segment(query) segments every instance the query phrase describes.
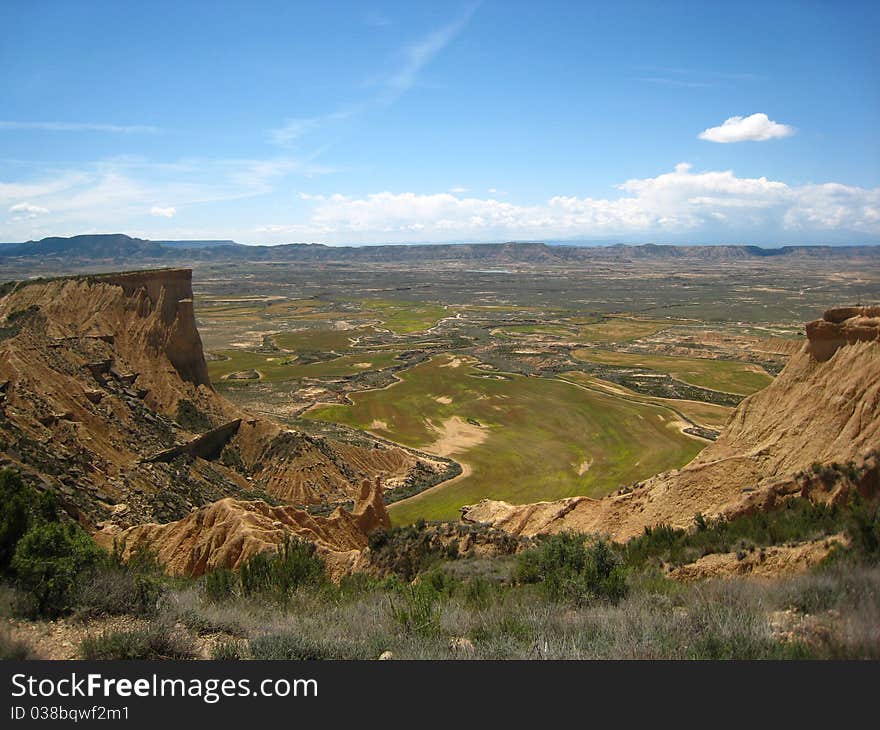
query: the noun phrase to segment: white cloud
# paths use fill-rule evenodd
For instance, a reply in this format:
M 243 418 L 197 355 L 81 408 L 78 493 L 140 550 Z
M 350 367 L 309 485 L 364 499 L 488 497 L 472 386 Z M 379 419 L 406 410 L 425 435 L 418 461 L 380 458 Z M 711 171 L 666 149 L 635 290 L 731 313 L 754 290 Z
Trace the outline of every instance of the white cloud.
M 731 171 L 694 172 L 689 164 L 681 163 L 673 171 L 650 178 L 631 179 L 618 186 L 621 196 L 604 199 L 555 196 L 539 205 L 521 205 L 490 198 L 465 197 L 448 193 L 427 194 L 383 192 L 360 196 L 299 194 L 301 199 L 313 206 L 308 221 L 290 226 L 262 226 L 261 231 L 274 234 L 291 234 L 325 240 L 445 240 L 467 238 L 477 240 L 589 236 L 689 234 L 710 238 L 727 233 L 732 235 L 760 233 L 848 231 L 880 236 L 880 191 L 837 184 L 794 186 L 765 178 L 739 178 Z
M 756 113 L 747 117 L 737 116 L 728 118 L 722 125 L 706 129 L 698 135 L 699 139 L 719 143 L 733 143 L 747 141 L 764 141 L 791 136 L 796 132 L 793 127 L 770 120 L 765 113 Z
M 46 121 L 0 121 L 0 130 L 30 130 L 68 132 L 100 132 L 125 134 L 138 133 L 155 134 L 161 131 L 158 127 L 147 125 L 123 125 L 99 123 L 90 123 Z
M 287 157 L 264 159 L 215 159 L 193 158 L 159 163 L 132 156 L 123 156 L 82 165 L 81 169 L 48 171 L 40 178 L 0 182 L 0 211 L 25 204 L 44 209 L 45 213 L 29 213 L 23 208 L 11 212 L 5 223 L 3 238 L 23 240 L 50 235 L 71 235 L 85 232 L 113 230 L 131 231 L 131 222 L 142 219 L 148 211 L 153 216 L 169 218 L 181 209 L 245 199 L 273 193 L 282 180 L 294 174 L 309 178 L 327 171 L 310 163 Z M 233 219 L 235 214 L 227 207 L 219 211 Z M 233 232 L 217 230 L 215 235 L 230 236 Z M 174 201 L 174 209 L 164 205 L 164 201 Z M 163 226 L 160 235 L 167 236 L 169 231 Z M 198 220 L 197 212 L 188 219 Z
M 455 194 L 461 194 L 469 192 L 469 188 L 464 187 L 460 186 L 449 188 L 449 192 Z
M 560 194 L 534 203 L 513 202 L 497 193 L 438 192 L 432 193 L 385 191 L 362 195 L 299 193 L 289 212 L 274 219 L 254 219 L 256 206 L 228 206 L 229 202 L 275 193 L 291 175 L 307 176 L 316 172 L 311 165 L 287 158 L 206 160 L 188 159 L 159 163 L 127 156 L 94 164 L 75 170 L 61 170 L 44 179 L 0 182 L 0 211 L 7 211 L 2 236 L 7 240 L 25 240 L 42 236 L 120 230 L 148 237 L 168 237 L 170 221 L 158 221 L 177 210 L 185 209 L 191 229 L 175 228 L 175 236 L 234 238 L 247 242 L 322 241 L 332 243 L 576 238 L 622 238 L 626 240 L 749 241 L 854 241 L 880 239 L 880 190 L 829 182 L 796 186 L 764 177 L 740 177 L 730 170 L 694 170 L 687 162 L 659 175 L 622 181 L 608 196 L 583 197 Z M 147 211 L 160 216 L 154 230 L 131 230 L 132 222 L 143 221 Z
M 33 219 L 41 215 L 47 214 L 50 212 L 47 208 L 27 202 L 23 202 L 9 206 L 9 212 L 13 214 L 13 221 L 18 222 Z
M 10 212 L 20 212 L 30 214 L 40 214 L 49 213 L 48 209 L 27 202 L 23 202 L 18 204 L 12 205 L 9 209 Z

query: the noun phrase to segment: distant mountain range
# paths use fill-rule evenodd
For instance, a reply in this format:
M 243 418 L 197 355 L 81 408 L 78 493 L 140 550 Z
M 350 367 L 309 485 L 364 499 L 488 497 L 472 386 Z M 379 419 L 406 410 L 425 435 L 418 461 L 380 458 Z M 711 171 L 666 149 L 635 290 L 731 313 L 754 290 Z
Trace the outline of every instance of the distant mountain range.
M 662 259 L 739 260 L 784 256 L 819 258 L 880 257 L 880 246 L 790 246 L 767 248 L 751 245 L 696 245 L 618 244 L 595 246 L 557 245 L 535 242 L 344 246 L 298 243 L 269 246 L 243 245 L 230 240 L 158 241 L 133 238 L 121 233 L 47 238 L 37 241 L 0 244 L 0 260 L 24 260 L 35 257 L 83 262 L 90 260 L 118 261 L 130 264 L 163 263 L 199 260 L 204 261 L 271 261 L 401 263 L 438 262 L 467 262 L 496 265 L 522 263 L 563 264 L 584 261 L 617 261 Z

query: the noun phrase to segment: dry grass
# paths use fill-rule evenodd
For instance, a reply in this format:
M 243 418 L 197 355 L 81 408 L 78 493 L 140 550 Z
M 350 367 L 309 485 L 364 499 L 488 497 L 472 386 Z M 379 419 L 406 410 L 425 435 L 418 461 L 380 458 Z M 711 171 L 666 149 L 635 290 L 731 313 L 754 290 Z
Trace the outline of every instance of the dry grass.
M 206 602 L 193 587 L 174 593 L 166 607 L 166 619 L 184 623 L 191 632 L 219 634 L 219 645 L 230 643 L 242 658 L 374 659 L 387 650 L 397 659 L 462 659 L 461 640 L 466 639 L 467 657 L 479 659 L 701 659 L 880 658 L 880 568 L 848 565 L 782 580 L 768 581 L 737 579 L 682 586 L 650 572 L 631 577 L 631 595 L 615 605 L 598 602 L 579 607 L 549 602 L 532 586 L 492 586 L 484 600 L 475 600 L 465 581 L 449 581 L 424 588 L 425 597 L 409 598 L 413 591 L 406 585 L 371 583 L 348 592 L 333 588 L 298 590 L 284 606 L 236 598 L 220 604 Z M 427 614 L 437 619 L 425 623 L 401 621 L 401 608 L 419 615 L 422 600 L 428 601 Z

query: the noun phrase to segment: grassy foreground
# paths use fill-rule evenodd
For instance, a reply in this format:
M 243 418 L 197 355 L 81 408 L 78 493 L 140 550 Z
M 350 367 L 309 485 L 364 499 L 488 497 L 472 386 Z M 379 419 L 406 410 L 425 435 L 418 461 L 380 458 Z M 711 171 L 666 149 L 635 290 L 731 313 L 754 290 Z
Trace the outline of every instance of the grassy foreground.
M 745 515 L 730 521 L 695 518 L 692 531 L 658 526 L 620 546 L 598 537 L 565 533 L 526 542 L 479 527 L 423 523 L 370 535 L 369 572 L 350 575 L 336 585 L 327 580 L 324 563 L 310 544 L 290 541 L 279 552 L 254 555 L 236 572 L 220 569 L 198 579 L 167 576 L 149 553 L 139 553 L 126 564 L 98 550 L 78 527 L 59 528 L 48 502 L 28 511 L 26 488 L 0 471 L 0 487 L 20 519 L 5 524 L 0 543 L 7 558 L 0 582 L 0 659 L 57 656 L 61 643 L 71 647 L 66 658 L 103 659 L 433 659 L 456 658 L 511 659 L 703 659 L 880 658 L 880 509 L 853 497 L 846 505 L 827 506 L 796 498 L 777 511 Z M 849 538 L 809 573 L 766 580 L 737 577 L 684 584 L 669 579 L 669 567 L 732 548 L 744 553 L 794 541 L 823 539 L 842 532 Z M 477 544 L 496 546 L 492 558 L 475 549 Z M 35 649 L 27 639 L 52 636 Z

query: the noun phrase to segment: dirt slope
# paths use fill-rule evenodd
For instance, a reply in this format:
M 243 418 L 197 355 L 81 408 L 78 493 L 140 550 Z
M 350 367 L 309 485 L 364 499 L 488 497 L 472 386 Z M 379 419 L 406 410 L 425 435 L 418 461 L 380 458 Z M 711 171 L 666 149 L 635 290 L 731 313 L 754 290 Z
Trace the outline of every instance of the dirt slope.
M 807 341 L 770 386 L 741 402 L 721 436 L 682 469 L 658 475 L 626 492 L 598 500 L 581 497 L 522 506 L 487 500 L 461 510 L 464 521 L 483 522 L 522 535 L 571 530 L 606 533 L 619 540 L 639 534 L 645 526 L 665 523 L 678 527 L 689 527 L 696 512 L 706 515 L 733 514 L 767 505 L 780 497 L 816 488 L 816 481 L 804 476 L 815 462 L 822 464 L 853 462 L 862 467 L 872 488 L 876 488 L 876 463 L 871 455 L 880 444 L 880 308 L 853 307 L 826 311 L 823 319 L 807 324 Z

